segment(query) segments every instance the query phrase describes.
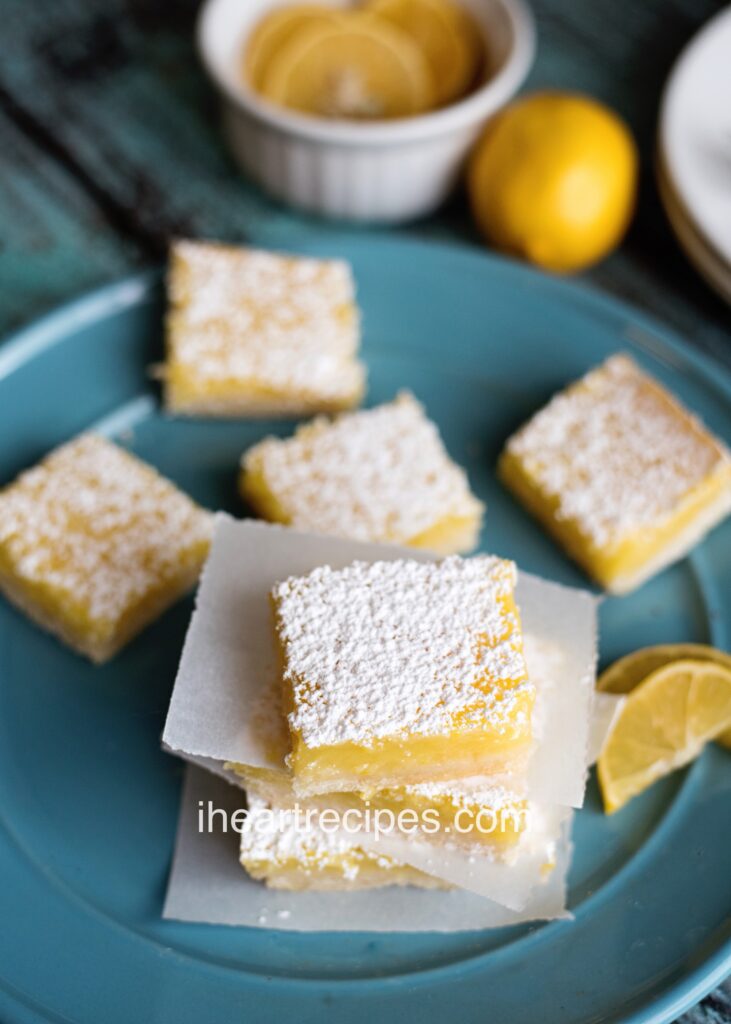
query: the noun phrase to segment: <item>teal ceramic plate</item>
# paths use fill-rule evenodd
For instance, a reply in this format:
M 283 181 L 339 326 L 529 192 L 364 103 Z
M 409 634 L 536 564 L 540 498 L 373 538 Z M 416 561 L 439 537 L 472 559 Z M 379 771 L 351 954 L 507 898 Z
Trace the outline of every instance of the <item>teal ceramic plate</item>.
M 594 782 L 575 826 L 576 852 L 570 878 L 571 922 L 463 934 L 308 934 L 164 923 L 160 915 L 176 822 L 181 766 L 159 750 L 159 737 L 192 602 L 174 608 L 106 668 L 91 668 L 0 602 L 0 1018 L 6 1022 L 71 1021 L 91 1024 L 261 1022 L 506 1022 L 669 1021 L 722 980 L 731 966 L 731 753 L 711 748 L 690 770 L 663 781 L 611 819 L 602 815 Z M 731 442 L 731 379 L 652 322 L 616 302 L 465 249 L 341 235 L 306 251 L 352 260 L 364 313 L 364 352 L 370 371 L 369 403 L 380 402 L 407 385 L 422 399 L 489 508 L 482 545 L 548 577 L 583 586 L 584 579 L 494 480 L 495 459 L 506 436 L 557 388 L 620 348 L 631 351 Z M 161 357 L 162 296 L 158 277 L 132 279 L 72 303 L 0 347 L 0 480 L 7 480 L 57 443 L 90 426 L 113 434 L 203 503 L 237 512 L 236 467 L 240 452 L 265 432 L 291 430 L 287 424 L 180 421 L 163 416 L 147 368 Z M 675 640 L 709 641 L 728 647 L 731 618 L 731 528 L 718 529 L 692 556 L 627 598 L 606 600 L 601 610 L 601 655 L 603 663 L 643 644 Z

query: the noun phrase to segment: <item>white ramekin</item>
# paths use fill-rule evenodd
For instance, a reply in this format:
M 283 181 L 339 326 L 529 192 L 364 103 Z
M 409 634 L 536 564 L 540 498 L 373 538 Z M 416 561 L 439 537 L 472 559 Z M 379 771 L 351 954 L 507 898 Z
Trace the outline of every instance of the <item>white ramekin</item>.
M 453 188 L 470 148 L 487 119 L 515 94 L 531 65 L 535 44 L 534 22 L 522 0 L 461 0 L 471 11 L 483 32 L 494 72 L 488 81 L 462 101 L 435 112 L 399 121 L 360 123 L 333 121 L 300 115 L 265 101 L 246 86 L 241 71 L 245 38 L 265 11 L 294 0 L 206 0 L 198 24 L 198 45 L 205 66 L 222 95 L 224 130 L 234 156 L 247 173 L 271 195 L 301 209 L 322 215 L 369 222 L 394 223 L 422 216 L 437 207 Z M 335 6 L 346 6 L 349 0 L 323 0 Z

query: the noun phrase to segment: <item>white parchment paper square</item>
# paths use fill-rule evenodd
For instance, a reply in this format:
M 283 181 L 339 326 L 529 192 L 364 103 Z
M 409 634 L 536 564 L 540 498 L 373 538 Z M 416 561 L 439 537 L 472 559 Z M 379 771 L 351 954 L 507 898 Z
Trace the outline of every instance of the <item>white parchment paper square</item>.
M 268 594 L 274 584 L 292 575 L 302 575 L 325 563 L 338 569 L 358 560 L 370 562 L 406 558 L 433 560 L 435 556 L 427 552 L 303 533 L 254 520 L 237 521 L 219 513 L 212 548 L 201 579 L 195 611 L 187 634 L 162 740 L 168 750 L 225 775 L 224 762 L 231 761 L 262 767 L 272 766 L 270 747 L 251 713 L 277 683 L 278 666 Z M 537 725 L 540 740 L 530 765 L 530 796 L 542 802 L 578 807 L 583 802 L 596 664 L 596 597 L 520 572 L 516 595 L 526 637 L 526 657 L 529 673 L 540 689 Z
M 566 911 L 566 876 L 571 855 L 567 821 L 557 848 L 556 867 L 545 884 L 536 889 L 528 906 L 519 913 L 463 890 L 446 891 L 394 886 L 357 892 L 290 892 L 271 890 L 248 876 L 238 862 L 238 835 L 230 830 L 227 834 L 202 832 L 198 828 L 199 803 L 210 801 L 230 814 L 243 805 L 243 792 L 206 771 L 190 766 L 186 772 L 176 844 L 163 914 L 165 918 L 198 923 L 236 925 L 303 931 L 453 932 L 502 927 L 526 921 L 571 917 Z

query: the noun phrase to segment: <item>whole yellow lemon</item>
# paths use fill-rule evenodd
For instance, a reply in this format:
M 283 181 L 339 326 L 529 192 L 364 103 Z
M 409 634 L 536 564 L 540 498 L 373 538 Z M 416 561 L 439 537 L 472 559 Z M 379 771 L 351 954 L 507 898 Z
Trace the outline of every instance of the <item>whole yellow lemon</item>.
M 543 92 L 526 97 L 509 106 L 489 124 L 472 157 L 468 173 L 468 186 L 475 219 L 488 241 L 500 249 L 526 259 L 550 271 L 563 272 L 577 271 L 601 259 L 620 241 L 632 216 L 637 188 L 638 160 L 634 141 L 626 126 L 610 109 L 587 97 L 561 92 Z

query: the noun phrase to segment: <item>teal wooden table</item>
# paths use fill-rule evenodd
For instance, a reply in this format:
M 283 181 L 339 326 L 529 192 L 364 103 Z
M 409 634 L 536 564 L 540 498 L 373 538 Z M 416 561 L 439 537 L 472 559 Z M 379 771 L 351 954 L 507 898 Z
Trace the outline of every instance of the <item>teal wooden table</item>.
M 334 230 L 330 226 L 292 213 L 271 202 L 240 178 L 221 144 L 216 125 L 215 102 L 195 58 L 191 33 L 198 3 L 187 0 L 0 0 L 2 55 L 0 69 L 0 335 L 83 290 L 160 261 L 173 234 L 291 245 L 308 232 Z M 582 89 L 608 102 L 626 118 L 636 134 L 643 158 L 640 204 L 633 226 L 619 251 L 585 276 L 593 284 L 626 298 L 672 325 L 692 343 L 731 367 L 730 311 L 696 275 L 682 255 L 663 216 L 653 178 L 653 153 L 659 94 L 674 59 L 691 34 L 722 5 L 703 0 L 534 0 L 539 36 L 538 57 L 528 86 Z M 411 236 L 451 238 L 478 245 L 461 195 L 437 216 L 404 229 Z M 731 985 L 726 984 L 683 1019 L 688 1024 L 731 1024 Z

